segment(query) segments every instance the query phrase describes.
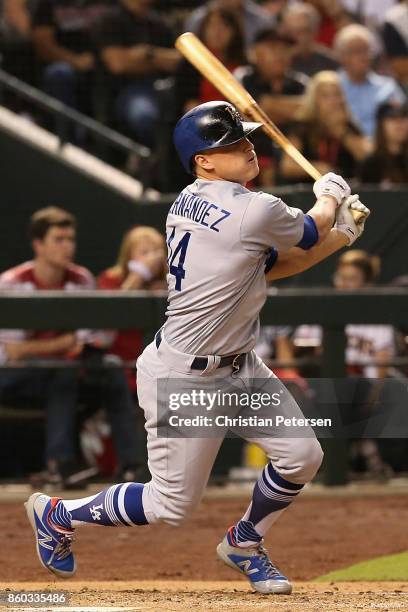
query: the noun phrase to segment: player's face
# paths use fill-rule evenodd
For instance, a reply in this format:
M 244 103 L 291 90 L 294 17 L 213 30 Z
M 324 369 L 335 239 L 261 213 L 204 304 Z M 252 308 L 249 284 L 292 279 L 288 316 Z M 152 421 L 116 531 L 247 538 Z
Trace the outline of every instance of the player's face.
M 256 177 L 259 172 L 258 159 L 253 145 L 246 137 L 237 143 L 218 149 L 212 150 L 196 156 L 199 168 L 202 167 L 205 169 L 207 178 L 220 179 L 239 183 L 244 185 Z
M 353 265 L 343 265 L 337 270 L 334 276 L 334 284 L 336 289 L 345 290 L 356 290 L 364 287 L 366 283 L 364 275 L 362 270 Z
M 75 254 L 76 244 L 76 233 L 74 228 L 68 227 L 64 228 L 56 227 L 51 227 L 45 236 L 42 240 L 35 240 L 33 244 L 36 256 L 40 258 L 47 263 L 55 267 L 65 269 L 73 260 Z

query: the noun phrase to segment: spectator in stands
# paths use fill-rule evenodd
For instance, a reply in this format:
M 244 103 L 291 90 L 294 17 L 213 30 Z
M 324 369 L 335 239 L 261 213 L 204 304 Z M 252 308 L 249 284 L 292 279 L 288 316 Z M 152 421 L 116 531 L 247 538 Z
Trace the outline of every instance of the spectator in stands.
M 111 0 L 73 0 L 69 3 L 65 0 L 38 0 L 33 19 L 33 39 L 37 55 L 43 66 L 42 85 L 47 93 L 68 105 L 90 114 L 92 110 L 92 78 L 95 67 L 95 53 L 91 33 L 94 25 L 108 9 Z
M 288 3 L 288 0 L 262 0 L 260 4 L 264 10 L 268 12 L 274 19 L 274 23 L 276 24 L 280 23 L 282 16 L 283 11 Z
M 386 103 L 379 107 L 377 115 L 377 127 L 374 151 L 362 163 L 359 177 L 362 182 L 386 186 L 392 184 L 408 183 L 408 103 L 402 105 Z
M 346 361 L 349 373 L 372 378 L 384 378 L 387 374 L 388 368 L 384 366 L 377 366 L 376 362 L 384 363 L 394 355 L 394 331 L 391 325 L 350 324 L 346 326 L 347 345 L 346 350 Z M 363 250 L 352 249 L 345 252 L 338 259 L 333 280 L 336 289 L 358 292 L 361 288 L 373 286 L 380 273 L 380 260 L 378 256 L 371 255 Z M 319 326 L 309 325 L 302 325 L 295 330 L 294 339 L 295 345 L 302 339 L 301 345 L 305 347 L 306 339 L 310 338 L 310 346 L 317 346 L 321 344 L 322 330 Z
M 363 2 L 360 0 L 341 0 L 344 9 L 359 23 L 364 25 L 373 31 L 377 30 L 383 22 L 385 13 L 400 0 L 370 0 Z
M 322 71 L 314 76 L 310 81 L 303 102 L 296 115 L 297 122 L 293 124 L 289 130 L 289 137 L 293 143 L 316 167 L 323 174 L 329 171 L 335 171 L 346 177 L 351 178 L 357 175 L 357 165 L 372 149 L 371 141 L 361 133 L 354 123 L 344 98 L 337 73 L 330 71 Z M 305 171 L 295 162 L 288 155 L 284 154 L 281 161 L 280 178 L 284 183 L 310 180 Z
M 347 341 L 346 360 L 350 368 L 350 373 L 356 373 L 371 378 L 384 378 L 387 374 L 387 366 L 376 366 L 374 362 L 385 362 L 393 357 L 394 351 L 394 332 L 392 326 L 386 325 L 365 325 L 346 325 Z M 334 279 L 334 285 L 336 289 L 356 291 L 362 288 L 372 286 L 376 281 L 380 273 L 380 258 L 361 250 L 354 249 L 345 252 L 338 258 Z
M 238 79 L 257 101 L 264 110 L 279 127 L 284 128 L 292 119 L 301 102 L 302 96 L 308 81 L 308 77 L 291 69 L 291 55 L 295 44 L 292 39 L 276 30 L 264 30 L 258 34 L 250 51 L 251 65 L 237 69 L 234 73 Z M 274 185 L 277 165 L 277 153 L 270 140 L 262 132 L 254 136 L 260 165 L 260 173 L 256 184 L 260 187 Z
M 292 337 L 294 329 L 288 326 L 274 326 L 269 325 L 265 326 L 261 326 L 259 335 L 255 349 L 257 354 L 272 371 L 281 379 L 285 379 L 300 382 L 300 376 L 294 364 L 295 357 Z M 279 361 L 285 364 L 276 366 L 273 362 L 274 360 Z
M 35 77 L 34 68 L 34 57 L 31 39 L 31 16 L 28 8 L 28 4 L 27 0 L 0 0 L 0 43 L 1 65 L 4 71 L 14 74 L 19 78 L 27 82 L 33 82 Z
M 241 68 L 236 71 L 236 76 L 272 119 L 276 123 L 283 125 L 292 119 L 295 112 L 299 107 L 308 79 L 304 74 L 293 71 L 291 67 L 292 54 L 294 49 L 294 41 L 289 37 L 274 30 L 264 30 L 257 35 L 250 52 L 252 62 L 250 66 Z
M 288 5 L 283 13 L 282 26 L 282 31 L 291 37 L 295 42 L 294 54 L 292 62 L 292 69 L 299 72 L 312 76 L 318 72 L 324 70 L 333 70 L 337 69 L 338 65 L 333 53 L 326 47 L 316 42 L 316 38 L 321 19 L 318 10 L 311 4 L 297 1 Z
M 358 377 L 366 379 L 378 379 L 385 378 L 388 374 L 388 367 L 386 363 L 395 355 L 395 347 L 394 330 L 392 326 L 386 325 L 348 324 L 345 329 L 347 342 L 346 349 L 346 363 L 349 376 Z M 369 287 L 374 283 L 380 272 L 380 260 L 377 256 L 373 256 L 364 251 L 352 249 L 342 254 L 338 260 L 334 277 L 334 286 L 338 289 L 356 292 L 365 287 Z M 356 441 L 352 448 L 352 457 L 356 462 L 358 458 L 362 459 L 368 472 L 375 477 L 383 478 L 390 475 L 390 469 L 382 459 L 377 444 L 374 440 L 365 439 Z M 295 345 L 317 347 L 318 353 L 322 340 L 322 327 L 311 325 L 303 325 L 295 330 L 294 339 Z M 371 391 L 375 391 L 369 380 L 363 380 L 361 384 L 354 387 L 356 404 L 350 407 L 359 411 L 361 416 L 368 417 L 364 410 L 369 402 Z
M 159 117 L 159 103 L 154 85 L 157 78 L 170 75 L 176 71 L 181 58 L 174 46 L 174 37 L 172 32 L 156 14 L 150 11 L 151 0 L 120 0 L 117 7 L 102 20 L 97 36 L 100 57 L 108 76 L 107 86 L 110 87 L 115 103 L 115 115 L 123 130 L 130 132 L 132 136 L 147 146 L 153 147 L 155 143 L 156 129 Z
M 198 36 L 204 43 L 224 64 L 232 72 L 237 68 L 247 63 L 245 53 L 243 36 L 241 26 L 236 16 L 233 12 L 215 6 L 208 11 L 201 23 Z M 184 60 L 180 65 L 176 77 L 176 91 L 178 115 L 183 114 L 198 104 L 214 100 L 222 99 L 222 95 L 208 80 L 203 78 L 199 73 L 188 61 Z
M 396 343 L 396 351 L 398 356 L 408 357 L 408 324 L 398 324 L 398 326 L 395 331 L 396 331 L 396 335 L 395 339 Z M 390 287 L 395 288 L 401 288 L 408 289 L 408 274 L 404 274 L 393 278 L 389 285 Z M 400 365 L 399 370 L 403 372 L 406 378 L 408 375 L 408 363 Z
M 353 17 L 345 8 L 343 0 L 308 0 L 308 3 L 313 5 L 318 11 L 321 19 L 317 36 L 317 42 L 331 48 L 333 45 L 336 34 L 338 32 L 353 21 Z
M 125 291 L 138 289 L 149 290 L 166 289 L 165 277 L 167 270 L 165 243 L 164 237 L 152 227 L 138 226 L 129 231 L 124 237 L 121 244 L 116 265 L 101 273 L 98 279 L 99 289 L 120 290 Z M 143 350 L 143 335 L 140 329 L 116 331 L 113 343 L 107 350 L 108 354 L 120 359 L 124 363 L 135 362 Z M 138 462 L 133 466 L 128 466 L 126 480 L 138 480 L 142 478 L 149 479 L 149 475 L 146 466 L 146 439 L 144 427 L 144 419 L 138 419 L 136 427 L 136 433 L 138 441 Z M 125 370 L 129 388 L 136 406 L 137 399 L 136 390 L 136 376 L 135 365 Z M 137 416 L 141 416 L 140 411 L 137 411 Z
M 228 10 L 233 11 L 240 22 L 243 29 L 246 47 L 249 48 L 253 43 L 258 33 L 266 28 L 275 26 L 275 18 L 252 0 L 215 0 L 209 2 L 198 8 L 190 14 L 186 21 L 184 30 L 193 32 L 198 34 L 200 30 L 202 22 L 210 10 L 215 6 Z
M 385 49 L 397 79 L 405 89 L 408 94 L 408 0 L 403 1 L 391 7 L 385 14 L 385 21 L 383 26 L 382 33 Z
M 404 93 L 393 78 L 388 76 L 383 76 L 374 72 L 371 68 L 376 49 L 376 44 L 373 34 L 365 27 L 357 24 L 353 24 L 346 27 L 336 35 L 335 46 L 342 68 L 339 72 L 342 89 L 352 113 L 359 127 L 366 136 L 373 137 L 375 132 L 376 114 L 379 106 L 384 102 L 396 102 L 402 103 L 405 99 Z
M 63 485 L 63 479 L 69 476 L 76 463 L 76 441 L 75 428 L 78 387 L 78 370 L 71 367 L 54 367 L 36 368 L 32 367 L 39 358 L 58 360 L 61 364 L 79 355 L 84 344 L 95 343 L 98 335 L 85 330 L 60 332 L 50 331 L 0 330 L 0 355 L 3 363 L 21 365 L 17 369 L 0 369 L 0 395 L 6 393 L 15 397 L 40 396 L 46 409 L 46 463 L 50 482 Z M 37 292 L 46 289 L 68 291 L 93 288 L 96 283 L 88 270 L 73 263 L 75 251 L 76 229 L 75 218 L 67 211 L 54 207 L 38 210 L 31 218 L 29 230 L 35 259 L 4 272 L 0 277 L 0 290 L 7 291 Z M 110 369 L 105 372 L 104 393 L 105 405 L 111 424 L 116 449 L 123 468 L 132 463 L 136 450 L 134 427 L 134 408 L 123 371 Z M 23 362 L 27 364 L 27 368 L 21 368 Z
M 98 285 L 100 289 L 129 290 L 145 289 L 143 290 L 166 289 L 165 276 L 167 269 L 164 238 L 158 231 L 151 227 L 138 226 L 129 231 L 125 236 L 121 244 L 116 265 L 101 273 L 98 280 Z M 135 361 L 142 350 L 142 333 L 139 329 L 116 332 L 113 344 L 109 347 L 108 352 L 121 358 L 124 362 Z M 136 382 L 134 369 L 127 372 L 130 387 L 133 393 L 136 389 Z

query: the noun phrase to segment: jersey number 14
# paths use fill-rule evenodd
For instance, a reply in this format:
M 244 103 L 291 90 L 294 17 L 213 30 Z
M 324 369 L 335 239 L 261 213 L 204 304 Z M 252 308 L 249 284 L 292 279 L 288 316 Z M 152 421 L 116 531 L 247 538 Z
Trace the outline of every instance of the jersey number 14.
M 175 227 L 173 230 L 167 242 L 169 250 L 168 262 L 169 266 L 169 271 L 171 275 L 175 276 L 176 280 L 175 287 L 176 291 L 181 291 L 181 282 L 185 277 L 185 271 L 184 266 L 186 254 L 191 234 L 190 232 L 186 232 L 176 246 L 174 252 L 171 245 L 175 235 Z M 176 263 L 177 256 L 179 261 Z

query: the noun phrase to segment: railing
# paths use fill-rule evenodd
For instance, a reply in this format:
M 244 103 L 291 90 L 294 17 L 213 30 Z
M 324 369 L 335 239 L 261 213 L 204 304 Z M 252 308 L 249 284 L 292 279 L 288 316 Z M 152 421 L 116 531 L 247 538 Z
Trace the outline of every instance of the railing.
M 167 292 L 129 291 L 125 293 L 99 290 L 64 293 L 59 291 L 43 291 L 33 294 L 10 292 L 0 295 L 0 324 L 2 328 L 20 328 L 41 330 L 54 329 L 128 329 L 137 328 L 143 331 L 147 340 L 151 340 L 154 333 L 164 320 L 167 301 Z M 379 323 L 395 325 L 408 325 L 408 288 L 388 288 L 362 289 L 358 293 L 328 289 L 269 289 L 267 300 L 261 314 L 262 323 L 268 325 L 285 325 L 318 324 L 323 327 L 322 375 L 329 377 L 343 376 L 345 372 L 344 357 L 345 343 L 344 326 L 349 323 L 372 324 Z
M 136 327 L 148 331 L 155 330 L 163 319 L 167 302 L 167 291 L 129 291 L 123 292 L 99 290 L 73 291 L 68 293 L 56 290 L 32 293 L 12 291 L 5 291 L 0 294 L 0 324 L 1 328 L 51 329 L 84 328 L 95 329 L 106 328 L 127 329 Z M 336 290 L 327 288 L 269 289 L 267 301 L 261 312 L 262 324 L 281 325 L 319 324 L 327 328 L 339 328 L 348 323 L 385 323 L 397 325 L 408 325 L 408 288 L 375 287 L 377 288 L 361 289 L 357 292 Z
M 141 164 L 139 180 L 147 187 L 147 181 L 150 176 L 149 165 L 152 154 L 151 150 L 84 114 L 70 107 L 10 74 L 0 68 L 0 104 L 4 95 L 5 90 L 10 91 L 41 109 L 53 117 L 55 132 L 61 148 L 68 140 L 69 126 L 79 126 L 86 132 L 91 134 L 97 142 L 111 147 L 128 154 L 136 155 L 140 160 Z

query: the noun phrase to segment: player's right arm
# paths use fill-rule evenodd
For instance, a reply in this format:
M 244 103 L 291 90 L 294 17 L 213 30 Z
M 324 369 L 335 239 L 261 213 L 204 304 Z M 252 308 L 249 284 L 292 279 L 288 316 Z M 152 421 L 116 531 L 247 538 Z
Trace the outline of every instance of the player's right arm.
M 308 250 L 294 247 L 286 251 L 280 252 L 273 250 L 271 254 L 266 277 L 268 281 L 271 281 L 298 274 L 314 266 L 345 246 L 350 246 L 360 237 L 364 230 L 365 221 L 370 213 L 369 209 L 362 204 L 359 200 L 359 196 L 357 194 L 344 199 L 337 211 L 335 227 L 331 229 L 329 233 L 323 241 Z M 365 213 L 362 221 L 356 223 L 352 215 L 352 210 Z
M 350 188 L 343 178 L 332 173 L 328 173 L 315 182 L 314 189 L 317 200 L 312 209 L 306 215 L 299 209 L 288 206 L 282 200 L 271 195 L 259 192 L 253 196 L 243 216 L 241 227 L 241 240 L 245 249 L 249 251 L 258 251 L 267 248 L 274 248 L 282 252 L 295 246 L 308 250 L 324 241 L 333 225 L 337 209 L 344 198 L 350 195 Z

